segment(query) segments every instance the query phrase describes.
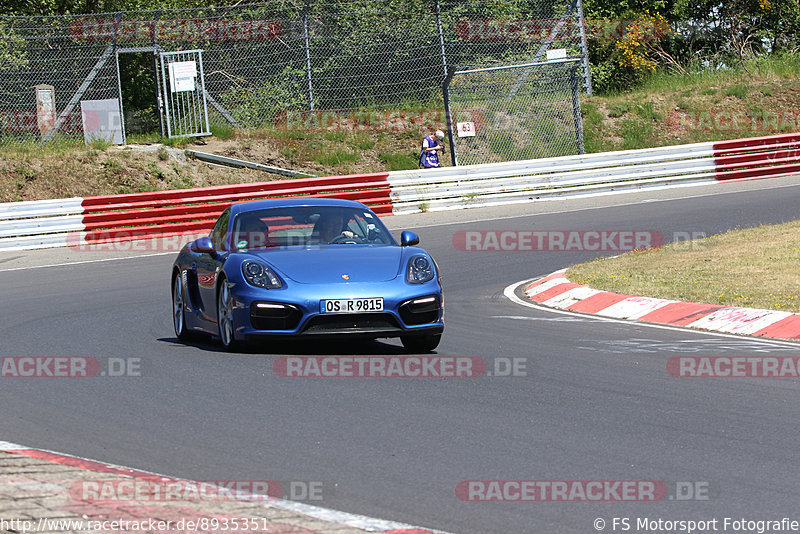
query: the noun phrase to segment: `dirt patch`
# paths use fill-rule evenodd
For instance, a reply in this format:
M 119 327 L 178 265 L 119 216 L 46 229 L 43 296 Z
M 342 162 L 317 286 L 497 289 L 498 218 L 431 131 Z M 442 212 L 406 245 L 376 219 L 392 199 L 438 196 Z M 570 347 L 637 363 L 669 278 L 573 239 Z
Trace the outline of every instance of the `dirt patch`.
M 195 139 L 176 147 L 165 147 L 159 144 L 132 144 L 127 147 L 57 146 L 49 147 L 22 147 L 6 150 L 0 160 L 0 201 L 5 202 L 127 193 L 268 181 L 287 178 L 282 175 L 247 169 L 227 168 L 182 157 L 185 148 L 251 161 L 316 176 L 390 171 L 399 164 L 403 168 L 416 168 L 418 135 L 410 132 L 351 133 L 253 131 L 234 133 L 228 140 L 214 137 Z

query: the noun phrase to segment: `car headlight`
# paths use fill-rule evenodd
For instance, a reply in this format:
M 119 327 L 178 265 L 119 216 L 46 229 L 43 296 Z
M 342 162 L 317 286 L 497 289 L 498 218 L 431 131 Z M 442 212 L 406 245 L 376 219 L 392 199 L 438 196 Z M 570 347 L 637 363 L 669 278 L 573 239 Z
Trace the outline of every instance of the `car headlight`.
M 280 288 L 282 283 L 273 270 L 266 265 L 255 261 L 246 261 L 242 263 L 242 270 L 245 280 L 251 285 L 267 289 Z
M 434 269 L 432 261 L 426 256 L 421 254 L 418 254 L 411 257 L 409 260 L 406 272 L 406 280 L 410 283 L 423 283 L 429 281 L 434 278 Z

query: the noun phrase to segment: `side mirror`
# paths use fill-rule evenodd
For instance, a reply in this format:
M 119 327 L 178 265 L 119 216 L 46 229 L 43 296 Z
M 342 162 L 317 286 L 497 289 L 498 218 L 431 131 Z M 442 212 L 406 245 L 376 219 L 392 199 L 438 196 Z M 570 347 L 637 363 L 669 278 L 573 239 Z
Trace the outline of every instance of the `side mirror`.
M 420 239 L 418 235 L 411 231 L 406 230 L 401 233 L 401 246 L 413 246 L 419 244 Z
M 193 252 L 202 253 L 214 253 L 215 251 L 212 241 L 209 237 L 201 237 L 192 242 L 190 248 Z

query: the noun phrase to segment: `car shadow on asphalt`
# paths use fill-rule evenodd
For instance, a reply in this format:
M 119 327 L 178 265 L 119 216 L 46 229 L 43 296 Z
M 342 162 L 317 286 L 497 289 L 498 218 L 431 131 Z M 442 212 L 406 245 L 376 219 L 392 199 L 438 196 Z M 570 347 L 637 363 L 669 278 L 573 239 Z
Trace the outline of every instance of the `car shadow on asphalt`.
M 218 341 L 210 337 L 199 337 L 193 340 L 181 341 L 174 337 L 158 338 L 159 342 L 180 346 L 192 347 L 205 352 L 211 352 L 225 354 L 246 354 L 272 356 L 289 355 L 306 355 L 310 356 L 331 355 L 404 355 L 409 353 L 399 343 L 395 345 L 386 340 L 348 340 L 326 339 L 272 340 L 266 340 L 258 342 L 249 342 L 234 351 L 225 351 Z

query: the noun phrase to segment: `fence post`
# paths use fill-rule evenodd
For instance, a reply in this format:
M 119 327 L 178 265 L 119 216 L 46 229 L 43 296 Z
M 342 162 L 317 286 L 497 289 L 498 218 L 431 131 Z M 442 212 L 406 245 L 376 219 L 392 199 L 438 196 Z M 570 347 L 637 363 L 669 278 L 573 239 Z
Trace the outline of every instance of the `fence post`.
M 156 39 L 158 23 L 160 18 L 161 10 L 157 10 L 151 26 L 151 46 L 154 48 L 153 53 L 153 61 L 152 61 L 154 76 L 154 88 L 156 99 L 160 137 L 165 137 L 163 110 L 164 106 L 159 81 L 157 43 Z
M 576 66 L 572 68 L 571 67 L 569 77 L 572 96 L 573 118 L 575 127 L 575 131 L 577 150 L 578 154 L 585 154 L 583 129 L 582 124 L 582 116 L 579 98 L 580 92 L 577 73 L 578 67 Z
M 441 20 L 441 11 L 440 0 L 435 0 L 437 15 L 437 24 L 439 36 L 443 69 L 444 76 L 446 77 L 448 72 L 446 56 L 446 51 L 444 37 L 443 32 L 443 28 Z
M 305 1 L 302 13 L 302 20 L 304 36 L 304 41 L 306 61 L 307 80 L 308 84 L 308 98 L 310 111 L 314 111 L 314 105 L 311 67 L 310 46 L 310 41 L 308 27 L 308 19 L 307 15 L 308 7 L 308 0 Z
M 457 155 L 455 141 L 453 136 L 454 134 L 452 126 L 452 118 L 450 106 L 449 88 L 451 80 L 455 74 L 455 69 L 448 69 L 445 74 L 446 74 L 443 86 L 443 97 L 446 116 L 447 128 L 449 144 L 451 152 L 451 161 L 453 166 L 458 166 Z
M 118 104 L 120 116 L 122 139 L 123 145 L 127 145 L 127 142 L 125 128 L 124 109 L 121 81 L 121 76 L 119 64 L 119 51 L 117 47 L 117 38 L 118 28 L 122 18 L 122 12 L 117 12 L 114 25 L 114 39 L 113 41 L 114 47 L 117 82 L 118 96 L 119 100 Z
M 579 19 L 579 28 L 581 43 L 581 50 L 583 57 L 583 65 L 585 82 L 584 85 L 588 96 L 592 96 L 592 87 L 590 69 L 589 64 L 587 43 L 583 5 L 583 0 L 577 0 L 577 7 Z

